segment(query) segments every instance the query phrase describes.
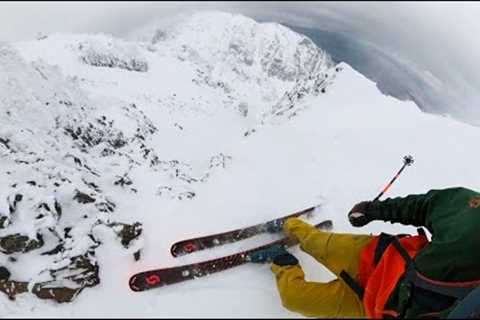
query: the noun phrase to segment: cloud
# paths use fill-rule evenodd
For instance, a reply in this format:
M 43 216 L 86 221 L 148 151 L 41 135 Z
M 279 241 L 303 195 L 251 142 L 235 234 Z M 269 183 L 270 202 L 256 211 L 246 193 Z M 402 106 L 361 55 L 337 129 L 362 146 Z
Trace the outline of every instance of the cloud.
M 389 79 L 388 87 L 412 93 L 417 103 L 424 102 L 424 110 L 441 113 L 449 112 L 465 121 L 480 125 L 480 47 L 476 36 L 480 31 L 480 3 L 431 3 L 427 2 L 379 3 L 336 2 L 316 3 L 301 3 L 284 2 L 272 4 L 261 3 L 253 7 L 247 7 L 240 4 L 233 5 L 240 11 L 257 19 L 279 21 L 292 26 L 299 26 L 313 30 L 327 31 L 336 36 L 336 42 L 341 41 L 341 37 L 346 35 L 350 40 L 349 44 L 358 47 L 369 48 L 371 69 L 362 71 L 374 73 L 379 66 L 391 68 L 382 70 L 384 74 L 400 70 L 392 65 L 401 65 L 404 73 L 395 79 Z M 390 67 L 385 64 L 385 58 L 390 59 Z M 429 90 L 427 98 L 422 90 Z M 412 81 L 404 84 L 400 81 Z
M 470 2 L 387 2 L 261 2 L 193 2 L 4 2 L 0 3 L 0 40 L 15 41 L 30 39 L 40 32 L 104 32 L 122 36 L 154 20 L 166 19 L 176 14 L 197 10 L 220 10 L 244 14 L 260 21 L 274 21 L 337 35 L 339 42 L 342 35 L 347 35 L 353 45 L 369 54 L 370 73 L 379 73 L 378 68 L 396 65 L 402 67 L 382 72 L 404 69 L 404 76 L 382 83 L 384 87 L 401 89 L 405 93 L 417 88 L 417 98 L 421 98 L 421 90 L 429 90 L 429 97 L 421 99 L 429 103 L 430 112 L 439 104 L 437 111 L 442 113 L 448 110 L 463 119 L 480 124 L 480 49 L 477 38 L 480 33 L 480 3 Z M 415 81 L 422 81 L 422 84 L 403 84 L 397 81 Z

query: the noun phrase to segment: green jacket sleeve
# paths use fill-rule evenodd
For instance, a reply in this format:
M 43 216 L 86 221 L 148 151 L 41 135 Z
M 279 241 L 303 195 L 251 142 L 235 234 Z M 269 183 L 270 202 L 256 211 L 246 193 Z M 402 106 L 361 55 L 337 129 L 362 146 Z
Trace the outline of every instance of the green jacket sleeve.
M 425 194 L 411 195 L 404 197 L 390 198 L 383 201 L 378 201 L 373 203 L 369 213 L 371 213 L 376 220 L 381 220 L 388 221 L 393 223 L 398 222 L 406 225 L 421 226 L 426 227 L 431 233 L 441 230 L 451 222 L 458 219 L 461 214 L 463 214 L 463 208 L 468 208 L 468 200 L 477 193 L 471 190 L 464 188 L 450 188 L 441 190 L 431 190 Z

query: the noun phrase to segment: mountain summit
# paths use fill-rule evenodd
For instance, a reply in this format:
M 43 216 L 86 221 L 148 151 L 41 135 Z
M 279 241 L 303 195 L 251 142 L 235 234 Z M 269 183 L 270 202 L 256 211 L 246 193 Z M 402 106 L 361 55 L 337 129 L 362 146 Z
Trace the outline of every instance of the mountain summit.
M 170 256 L 170 244 L 192 236 L 213 233 L 259 223 L 323 202 L 320 220 L 332 218 L 338 230 L 349 231 L 344 215 L 353 203 L 377 193 L 403 154 L 414 154 L 418 172 L 402 179 L 390 192 L 395 193 L 422 191 L 425 185 L 479 184 L 474 175 L 451 170 L 451 164 L 462 162 L 465 167 L 480 162 L 472 147 L 480 137 L 477 129 L 451 120 L 422 113 L 413 103 L 399 101 L 381 94 L 373 83 L 344 63 L 334 64 L 328 54 L 306 37 L 276 23 L 258 23 L 246 17 L 220 12 L 200 12 L 138 30 L 125 40 L 104 34 L 51 34 L 32 41 L 0 45 L 0 243 L 0 264 L 11 272 L 9 281 L 0 281 L 0 290 L 18 301 L 14 306 L 5 296 L 0 296 L 5 311 L 17 315 L 121 316 L 236 316 L 289 317 L 275 298 L 271 275 L 255 266 L 242 266 L 234 271 L 143 294 L 129 292 L 127 281 L 130 274 L 155 267 L 167 267 L 215 257 L 254 246 L 247 241 L 177 259 Z M 59 306 L 36 298 L 70 302 Z M 251 241 L 266 241 L 260 237 Z

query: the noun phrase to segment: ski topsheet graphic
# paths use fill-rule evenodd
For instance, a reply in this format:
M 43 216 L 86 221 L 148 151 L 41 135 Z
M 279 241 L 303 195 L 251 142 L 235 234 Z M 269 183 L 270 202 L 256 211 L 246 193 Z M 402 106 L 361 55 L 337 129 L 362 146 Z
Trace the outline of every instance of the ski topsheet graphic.
M 267 222 L 247 227 L 216 234 L 203 236 L 180 241 L 173 244 L 170 249 L 172 256 L 177 257 L 192 253 L 198 251 L 215 247 L 249 238 L 264 232 L 276 232 L 288 218 L 311 214 L 318 206 L 313 206 L 298 212 L 293 213 Z
M 135 274 L 130 278 L 129 283 L 131 290 L 138 292 L 173 284 L 206 276 L 210 274 L 226 270 L 243 264 L 248 262 L 248 254 L 265 249 L 275 245 L 281 245 L 286 247 L 290 247 L 298 243 L 296 240 L 286 237 L 280 239 L 261 246 L 219 258 L 191 264 L 176 267 L 156 269 Z M 318 229 L 328 230 L 332 228 L 333 224 L 331 220 L 326 220 L 315 225 Z

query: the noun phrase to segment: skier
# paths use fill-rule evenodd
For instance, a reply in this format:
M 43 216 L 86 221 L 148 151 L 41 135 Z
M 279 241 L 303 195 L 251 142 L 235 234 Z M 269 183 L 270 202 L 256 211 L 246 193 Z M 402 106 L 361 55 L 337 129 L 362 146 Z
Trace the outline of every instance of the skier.
M 286 234 L 299 240 L 301 249 L 323 264 L 337 276 L 335 280 L 325 283 L 307 281 L 297 259 L 282 247 L 277 247 L 251 254 L 250 261 L 260 263 L 273 262 L 271 269 L 275 275 L 282 303 L 287 309 L 312 317 L 361 318 L 446 317 L 458 302 L 480 285 L 480 193 L 464 188 L 451 188 L 440 190 L 432 190 L 425 194 L 375 201 L 364 201 L 355 205 L 348 214 L 349 222 L 356 227 L 361 227 L 376 219 L 427 228 L 432 235 L 431 243 L 421 228 L 418 235 L 390 235 L 383 233 L 377 236 L 334 233 L 321 231 L 297 218 L 291 218 L 284 223 L 283 229 Z

